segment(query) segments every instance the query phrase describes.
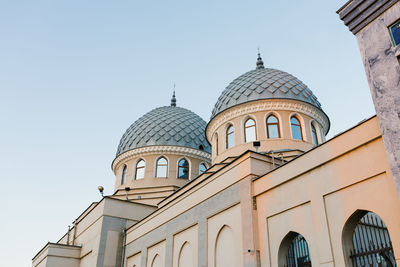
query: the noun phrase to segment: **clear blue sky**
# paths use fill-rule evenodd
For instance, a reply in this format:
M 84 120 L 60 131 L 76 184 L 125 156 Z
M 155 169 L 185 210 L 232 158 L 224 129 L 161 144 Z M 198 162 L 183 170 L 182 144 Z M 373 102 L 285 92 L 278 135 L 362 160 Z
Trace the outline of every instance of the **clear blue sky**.
M 221 92 L 234 78 L 255 67 L 257 48 L 259 46 L 266 66 L 283 70 L 295 75 L 311 88 L 330 117 L 332 126 L 328 138 L 343 131 L 375 113 L 355 37 L 345 27 L 335 12 L 346 0 L 325 1 L 317 0 L 289 1 L 227 1 L 114 1 L 98 0 L 80 1 L 26 0 L 0 1 L 0 165 L 1 169 L 0 186 L 1 219 L 0 228 L 0 267 L 30 266 L 32 257 L 49 241 L 57 241 L 65 232 L 69 224 L 92 202 L 101 199 L 96 187 L 103 184 L 106 194 L 113 194 L 114 178 L 110 166 L 122 133 L 140 116 L 153 108 L 169 104 L 173 86 L 176 82 L 178 105 L 191 109 L 208 121 L 212 108 Z

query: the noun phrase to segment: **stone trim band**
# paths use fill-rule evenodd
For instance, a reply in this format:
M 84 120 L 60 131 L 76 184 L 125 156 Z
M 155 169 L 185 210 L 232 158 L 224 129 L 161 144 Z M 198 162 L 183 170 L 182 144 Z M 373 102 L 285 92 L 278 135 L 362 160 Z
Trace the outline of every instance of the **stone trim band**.
M 197 150 L 192 148 L 175 146 L 149 146 L 143 147 L 133 149 L 125 152 L 117 156 L 112 163 L 112 170 L 115 172 L 116 167 L 124 160 L 136 157 L 141 156 L 152 154 L 163 154 L 165 153 L 179 155 L 185 154 L 191 157 L 199 159 L 205 161 L 211 162 L 211 154 L 203 151 Z

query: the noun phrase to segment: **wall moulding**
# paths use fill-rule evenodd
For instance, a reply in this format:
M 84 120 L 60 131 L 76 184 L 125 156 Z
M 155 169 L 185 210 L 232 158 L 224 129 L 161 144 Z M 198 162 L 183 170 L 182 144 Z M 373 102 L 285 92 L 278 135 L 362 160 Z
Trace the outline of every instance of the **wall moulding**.
M 198 159 L 203 160 L 201 161 L 211 162 L 211 154 L 206 152 L 187 147 L 169 146 L 149 146 L 147 147 L 143 147 L 130 150 L 125 152 L 121 154 L 116 158 L 114 160 L 112 164 L 112 169 L 115 173 L 116 170 L 123 161 L 129 160 L 133 158 L 147 155 L 162 154 L 184 155 Z

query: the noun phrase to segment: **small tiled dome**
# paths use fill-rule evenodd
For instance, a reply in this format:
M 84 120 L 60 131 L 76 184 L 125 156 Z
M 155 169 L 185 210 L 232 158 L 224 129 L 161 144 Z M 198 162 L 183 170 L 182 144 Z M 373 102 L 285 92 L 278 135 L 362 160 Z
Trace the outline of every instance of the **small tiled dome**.
M 206 123 L 201 117 L 189 110 L 180 107 L 176 107 L 174 102 L 170 106 L 160 107 L 152 110 L 141 117 L 128 128 L 122 137 L 117 152 L 117 156 L 126 151 L 136 148 L 148 146 L 166 145 L 187 147 L 204 151 L 210 153 L 211 149 L 205 137 L 205 131 Z
M 279 70 L 268 68 L 264 68 L 260 55 L 257 62 L 257 68 L 246 73 L 233 80 L 225 89 L 222 93 L 214 107 L 211 117 L 212 118 L 223 111 L 240 104 L 252 101 L 264 99 L 292 99 L 302 101 L 321 109 L 321 105 L 318 101 L 316 96 L 312 92 L 304 83 L 292 75 L 288 73 Z

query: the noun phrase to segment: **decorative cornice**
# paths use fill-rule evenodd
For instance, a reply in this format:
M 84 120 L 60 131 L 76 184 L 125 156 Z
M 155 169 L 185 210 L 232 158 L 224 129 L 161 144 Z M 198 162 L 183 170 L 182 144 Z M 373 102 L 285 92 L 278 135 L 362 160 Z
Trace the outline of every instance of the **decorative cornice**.
M 197 150 L 192 148 L 176 146 L 147 146 L 133 149 L 125 152 L 117 156 L 112 163 L 112 170 L 115 171 L 115 168 L 123 161 L 142 156 L 156 154 L 167 154 L 182 155 L 184 154 L 188 156 L 209 162 L 211 162 L 211 154 L 203 151 Z
M 282 110 L 289 111 L 293 111 L 302 113 L 311 117 L 319 123 L 322 127 L 326 136 L 330 126 L 329 119 L 325 113 L 319 109 L 309 104 L 302 102 L 293 100 L 281 99 L 267 99 L 265 100 L 261 100 L 245 103 L 231 108 L 220 113 L 210 121 L 206 129 L 206 138 L 210 141 L 213 133 L 215 132 L 218 127 L 232 119 L 237 117 L 253 113 L 262 111 L 266 112 Z
M 399 2 L 399 0 L 384 0 L 376 1 L 354 0 L 349 0 L 345 5 L 340 8 L 337 12 L 340 18 L 353 34 L 356 34 L 372 21 L 378 17 L 388 9 L 395 4 Z

